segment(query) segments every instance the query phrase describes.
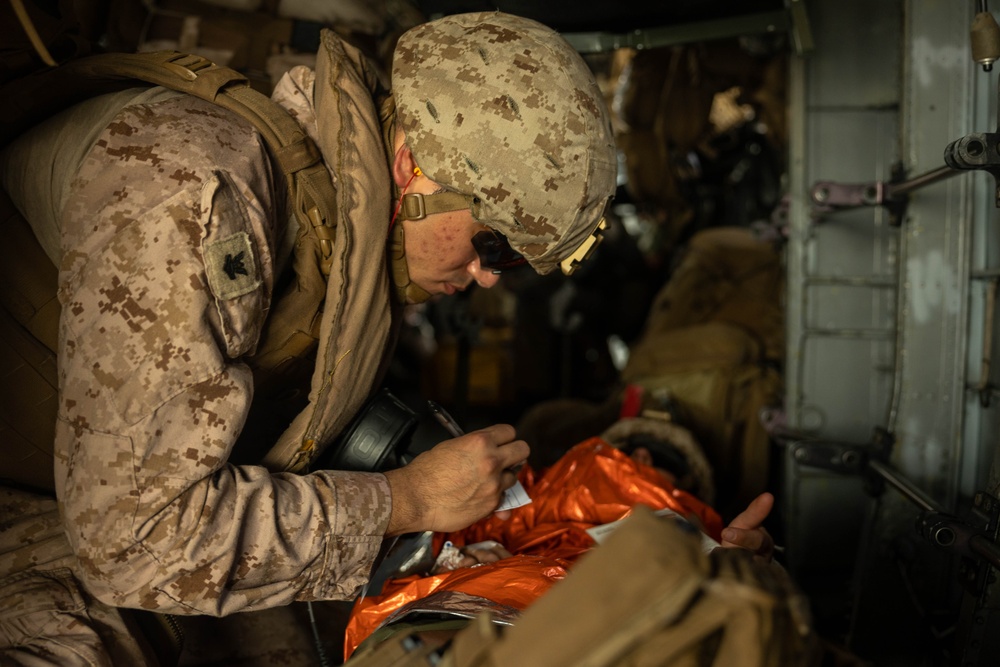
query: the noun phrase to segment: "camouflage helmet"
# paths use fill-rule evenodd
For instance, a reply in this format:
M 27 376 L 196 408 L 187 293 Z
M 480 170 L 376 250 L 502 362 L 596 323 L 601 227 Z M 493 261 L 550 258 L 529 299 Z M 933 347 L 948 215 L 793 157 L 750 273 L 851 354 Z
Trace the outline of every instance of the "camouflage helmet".
M 557 32 L 535 21 L 499 11 L 451 15 L 413 27 L 398 40 L 392 67 L 392 85 L 397 111 L 397 123 L 406 133 L 407 143 L 423 173 L 446 190 L 467 195 L 473 217 L 504 235 L 514 249 L 523 255 L 538 273 L 546 274 L 562 263 L 564 270 L 599 239 L 599 224 L 616 187 L 616 154 L 606 105 L 591 71 L 580 55 Z

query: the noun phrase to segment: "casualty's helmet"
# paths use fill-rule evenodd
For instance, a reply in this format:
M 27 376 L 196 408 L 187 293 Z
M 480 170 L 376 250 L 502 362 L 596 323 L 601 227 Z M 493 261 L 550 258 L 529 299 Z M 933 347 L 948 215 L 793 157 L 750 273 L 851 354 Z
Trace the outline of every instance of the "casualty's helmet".
M 464 203 L 478 221 L 505 236 L 511 247 L 524 256 L 538 273 L 545 274 L 560 265 L 567 274 L 600 237 L 599 225 L 616 188 L 616 156 L 608 112 L 592 71 L 569 43 L 553 30 L 533 20 L 499 12 L 482 12 L 446 16 L 411 28 L 398 41 L 391 70 L 398 125 L 405 131 L 409 147 L 424 174 L 447 190 L 465 196 Z

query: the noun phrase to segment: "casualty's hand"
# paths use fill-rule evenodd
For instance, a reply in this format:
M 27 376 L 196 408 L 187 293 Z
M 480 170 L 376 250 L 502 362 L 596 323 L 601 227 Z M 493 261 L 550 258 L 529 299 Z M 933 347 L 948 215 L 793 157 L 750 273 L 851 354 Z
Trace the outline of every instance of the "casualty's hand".
M 438 561 L 432 570 L 432 574 L 437 574 L 458 569 L 496 562 L 502 559 L 511 557 L 513 555 L 502 545 L 493 540 L 465 546 L 457 550 L 453 547 L 449 547 L 452 551 L 448 558 L 443 559 L 439 556 Z M 449 542 L 446 547 L 450 546 Z
M 441 443 L 430 450 L 419 454 L 408 466 L 385 472 L 392 494 L 392 509 L 387 536 L 426 530 L 448 532 L 464 528 L 494 511 L 500 503 L 503 492 L 515 483 L 516 475 L 511 469 L 525 462 L 530 451 L 526 442 L 516 439 L 515 429 L 509 425 L 495 425 Z M 497 513 L 502 519 L 505 513 Z
M 492 563 L 502 559 L 511 557 L 512 555 L 504 546 L 495 542 L 490 543 L 481 543 L 477 545 L 471 545 L 462 548 L 463 559 L 460 562 L 460 567 L 469 567 L 480 564 Z
M 729 548 L 742 548 L 750 550 L 756 556 L 768 562 L 772 561 L 774 550 L 774 541 L 762 524 L 773 508 L 774 498 L 771 493 L 762 493 L 749 504 L 746 510 L 737 516 L 722 532 L 722 546 Z

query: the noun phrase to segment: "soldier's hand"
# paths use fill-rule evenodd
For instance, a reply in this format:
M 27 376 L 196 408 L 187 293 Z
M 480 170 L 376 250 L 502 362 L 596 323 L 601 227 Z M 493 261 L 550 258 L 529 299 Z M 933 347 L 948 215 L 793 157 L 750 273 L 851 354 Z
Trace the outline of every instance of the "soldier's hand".
M 516 439 L 515 429 L 509 425 L 496 425 L 440 443 L 430 450 L 420 454 L 408 465 L 385 473 L 392 491 L 392 510 L 387 536 L 425 530 L 447 532 L 462 529 L 493 512 L 501 501 L 503 492 L 515 483 L 516 475 L 511 469 L 525 462 L 530 451 L 526 442 Z
M 768 562 L 772 561 L 774 550 L 774 540 L 762 525 L 773 507 L 774 501 L 773 495 L 769 493 L 762 493 L 749 504 L 746 510 L 737 516 L 722 532 L 722 546 L 730 548 L 742 548 L 750 550 L 757 556 Z

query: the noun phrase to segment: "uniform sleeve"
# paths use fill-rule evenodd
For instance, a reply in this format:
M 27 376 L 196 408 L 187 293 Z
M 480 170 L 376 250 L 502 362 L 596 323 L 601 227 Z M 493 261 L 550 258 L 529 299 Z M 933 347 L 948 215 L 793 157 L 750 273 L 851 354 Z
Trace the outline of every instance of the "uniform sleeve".
M 391 504 L 387 480 L 380 474 L 317 472 L 308 475 L 272 474 L 262 467 L 230 465 L 228 458 L 245 422 L 253 391 L 252 375 L 240 358 L 254 349 L 269 306 L 271 259 L 261 204 L 252 195 L 249 179 L 237 181 L 227 172 L 162 168 L 170 156 L 156 156 L 153 188 L 133 162 L 128 180 L 115 163 L 85 172 L 64 218 L 64 255 L 60 274 L 61 328 L 59 420 L 56 429 L 56 481 L 65 525 L 89 590 L 108 604 L 177 613 L 219 615 L 313 599 L 350 599 L 366 580 L 388 524 Z

